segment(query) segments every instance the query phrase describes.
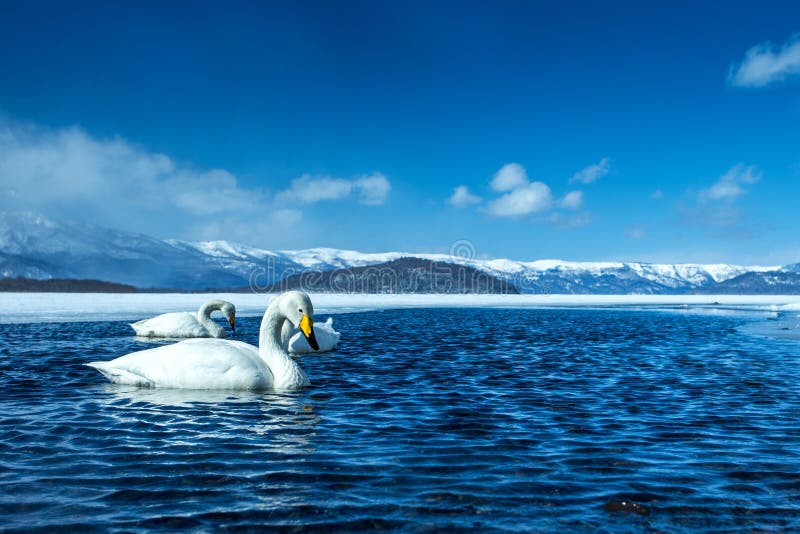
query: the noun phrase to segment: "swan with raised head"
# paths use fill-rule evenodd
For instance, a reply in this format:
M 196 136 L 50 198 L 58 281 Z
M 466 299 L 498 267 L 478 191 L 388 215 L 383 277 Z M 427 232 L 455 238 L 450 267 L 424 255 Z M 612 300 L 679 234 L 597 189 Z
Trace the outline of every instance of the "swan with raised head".
M 320 353 L 334 351 L 337 347 L 341 335 L 332 326 L 333 320 L 330 316 L 325 323 L 318 323 L 314 325 L 314 331 L 316 339 L 318 343 L 319 349 L 315 350 L 308 343 L 302 333 L 296 332 L 294 327 L 288 321 L 284 323 L 281 337 L 283 346 L 287 347 L 289 354 L 301 355 L 316 352 Z
M 239 341 L 216 339 L 191 339 L 168 345 L 129 354 L 107 362 L 94 362 L 85 364 L 98 370 L 112 382 L 147 387 L 194 389 L 261 390 L 291 390 L 308 385 L 309 381 L 302 369 L 291 358 L 281 343 L 281 333 L 284 323 L 288 321 L 297 326 L 313 348 L 319 348 L 313 330 L 313 306 L 307 294 L 295 290 L 275 297 L 268 306 L 261 323 L 258 348 Z
M 148 337 L 193 338 L 203 338 L 207 337 L 222 338 L 226 336 L 225 330 L 211 319 L 211 313 L 216 310 L 221 311 L 235 332 L 235 307 L 232 303 L 222 300 L 210 300 L 202 305 L 196 314 L 188 312 L 177 312 L 164 314 L 130 324 L 137 336 Z

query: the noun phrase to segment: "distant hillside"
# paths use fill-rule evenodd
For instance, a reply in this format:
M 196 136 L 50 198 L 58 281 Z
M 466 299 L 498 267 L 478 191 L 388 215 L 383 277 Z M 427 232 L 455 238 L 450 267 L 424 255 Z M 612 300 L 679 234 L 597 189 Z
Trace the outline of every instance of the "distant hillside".
M 800 272 L 772 271 L 768 272 L 750 272 L 719 283 L 711 288 L 695 292 L 706 294 L 780 294 L 786 295 L 800 294 Z
M 327 271 L 311 271 L 291 276 L 267 288 L 267 292 L 294 290 L 341 293 L 440 293 L 455 294 L 480 293 L 519 294 L 518 288 L 506 281 L 468 266 L 409 257 L 399 259 L 375 265 Z
M 86 292 L 101 293 L 133 293 L 137 291 L 133 286 L 89 279 L 52 279 L 40 280 L 19 277 L 15 278 L 0 278 L 0 292 L 68 292 L 82 293 Z
M 660 264 L 641 262 L 574 262 L 552 259 L 529 261 L 475 257 L 474 251 L 467 250 L 466 255 L 390 252 L 371 253 L 327 248 L 273 251 L 225 241 L 189 242 L 163 239 L 81 223 L 53 220 L 43 215 L 29 212 L 0 212 L 0 278 L 57 279 L 99 279 L 153 291 L 203 292 L 236 287 L 239 291 L 262 290 L 287 278 L 293 279 L 307 273 L 390 265 L 394 261 L 411 257 L 424 261 L 458 265 L 503 281 L 521 293 L 598 294 L 670 294 L 736 292 L 751 294 L 777 289 L 765 281 L 769 275 L 748 277 L 734 290 L 732 284 L 718 286 L 748 273 L 800 272 L 800 265 L 776 266 L 749 266 L 725 264 Z M 426 288 L 429 283 L 436 287 L 438 280 L 418 282 L 419 291 L 433 291 Z M 397 284 L 404 283 L 407 273 L 396 273 Z M 455 287 L 454 292 L 471 289 Z

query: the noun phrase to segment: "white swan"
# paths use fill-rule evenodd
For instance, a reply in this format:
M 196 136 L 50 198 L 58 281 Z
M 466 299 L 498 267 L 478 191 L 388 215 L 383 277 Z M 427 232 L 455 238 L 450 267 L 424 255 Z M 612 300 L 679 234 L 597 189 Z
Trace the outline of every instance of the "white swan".
M 148 337 L 193 338 L 211 337 L 222 338 L 226 336 L 225 330 L 211 319 L 211 313 L 217 310 L 221 311 L 235 332 L 235 307 L 232 303 L 222 300 L 211 300 L 202 305 L 196 314 L 188 312 L 179 312 L 163 314 L 152 318 L 143 320 L 130 324 L 137 336 Z
M 239 341 L 215 339 L 191 339 L 168 345 L 129 354 L 107 362 L 94 362 L 85 364 L 98 370 L 112 382 L 147 387 L 195 389 L 262 390 L 266 389 L 287 390 L 295 389 L 310 384 L 307 376 L 282 347 L 280 336 L 285 320 L 297 325 L 312 347 L 318 347 L 313 328 L 313 306 L 307 294 L 293 291 L 279 295 L 270 302 L 261 323 L 258 348 Z
M 329 317 L 325 323 L 314 325 L 314 333 L 319 346 L 319 350 L 312 349 L 300 331 L 296 333 L 290 322 L 285 322 L 281 336 L 283 346 L 288 348 L 289 354 L 306 354 L 314 352 L 327 352 L 334 351 L 337 347 L 340 337 L 340 333 L 334 330 L 332 323 L 332 317 Z

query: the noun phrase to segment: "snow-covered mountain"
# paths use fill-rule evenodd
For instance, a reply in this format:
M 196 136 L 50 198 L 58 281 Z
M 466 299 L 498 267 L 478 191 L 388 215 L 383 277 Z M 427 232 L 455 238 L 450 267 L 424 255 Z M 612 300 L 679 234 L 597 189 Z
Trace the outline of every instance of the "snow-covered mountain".
M 0 277 L 20 276 L 39 279 L 56 278 L 90 278 L 133 285 L 138 287 L 185 288 L 224 287 L 242 285 L 242 276 L 220 264 L 216 260 L 187 246 L 183 247 L 144 235 L 118 231 L 87 224 L 54 221 L 41 215 L 28 213 L 0 213 Z
M 748 272 L 736 277 L 722 282 L 710 288 L 697 291 L 704 293 L 713 292 L 717 294 L 741 294 L 745 293 L 756 294 L 774 294 L 779 295 L 800 294 L 800 272 L 782 269 L 777 271 L 759 272 Z
M 752 272 L 760 273 L 781 270 L 780 266 L 743 266 L 724 264 L 657 264 L 638 262 L 571 262 L 556 260 L 524 262 L 505 259 L 477 259 L 446 255 L 395 252 L 371 253 L 324 248 L 295 251 L 271 251 L 225 241 L 193 242 L 166 240 L 79 223 L 57 222 L 41 215 L 28 213 L 2 213 L 0 217 L 0 277 L 57 278 L 91 278 L 149 288 L 200 289 L 204 288 L 265 287 L 289 276 L 311 270 L 321 271 L 378 265 L 407 257 L 468 266 L 512 283 L 523 293 L 619 293 L 658 294 L 713 290 L 715 285 Z

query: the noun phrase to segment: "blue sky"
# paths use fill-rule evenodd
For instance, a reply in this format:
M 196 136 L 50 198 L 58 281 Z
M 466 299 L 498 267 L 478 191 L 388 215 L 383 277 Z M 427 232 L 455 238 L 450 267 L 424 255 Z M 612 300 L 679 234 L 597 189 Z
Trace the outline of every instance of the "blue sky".
M 797 208 L 800 195 L 800 9 L 799 3 L 595 2 L 300 2 L 271 3 L 39 2 L 0 3 L 0 209 L 29 209 L 165 237 L 233 240 L 270 248 L 338 247 L 365 250 L 447 251 L 455 240 L 469 239 L 480 256 L 538 259 L 729 262 L 775 264 L 800 261 Z

